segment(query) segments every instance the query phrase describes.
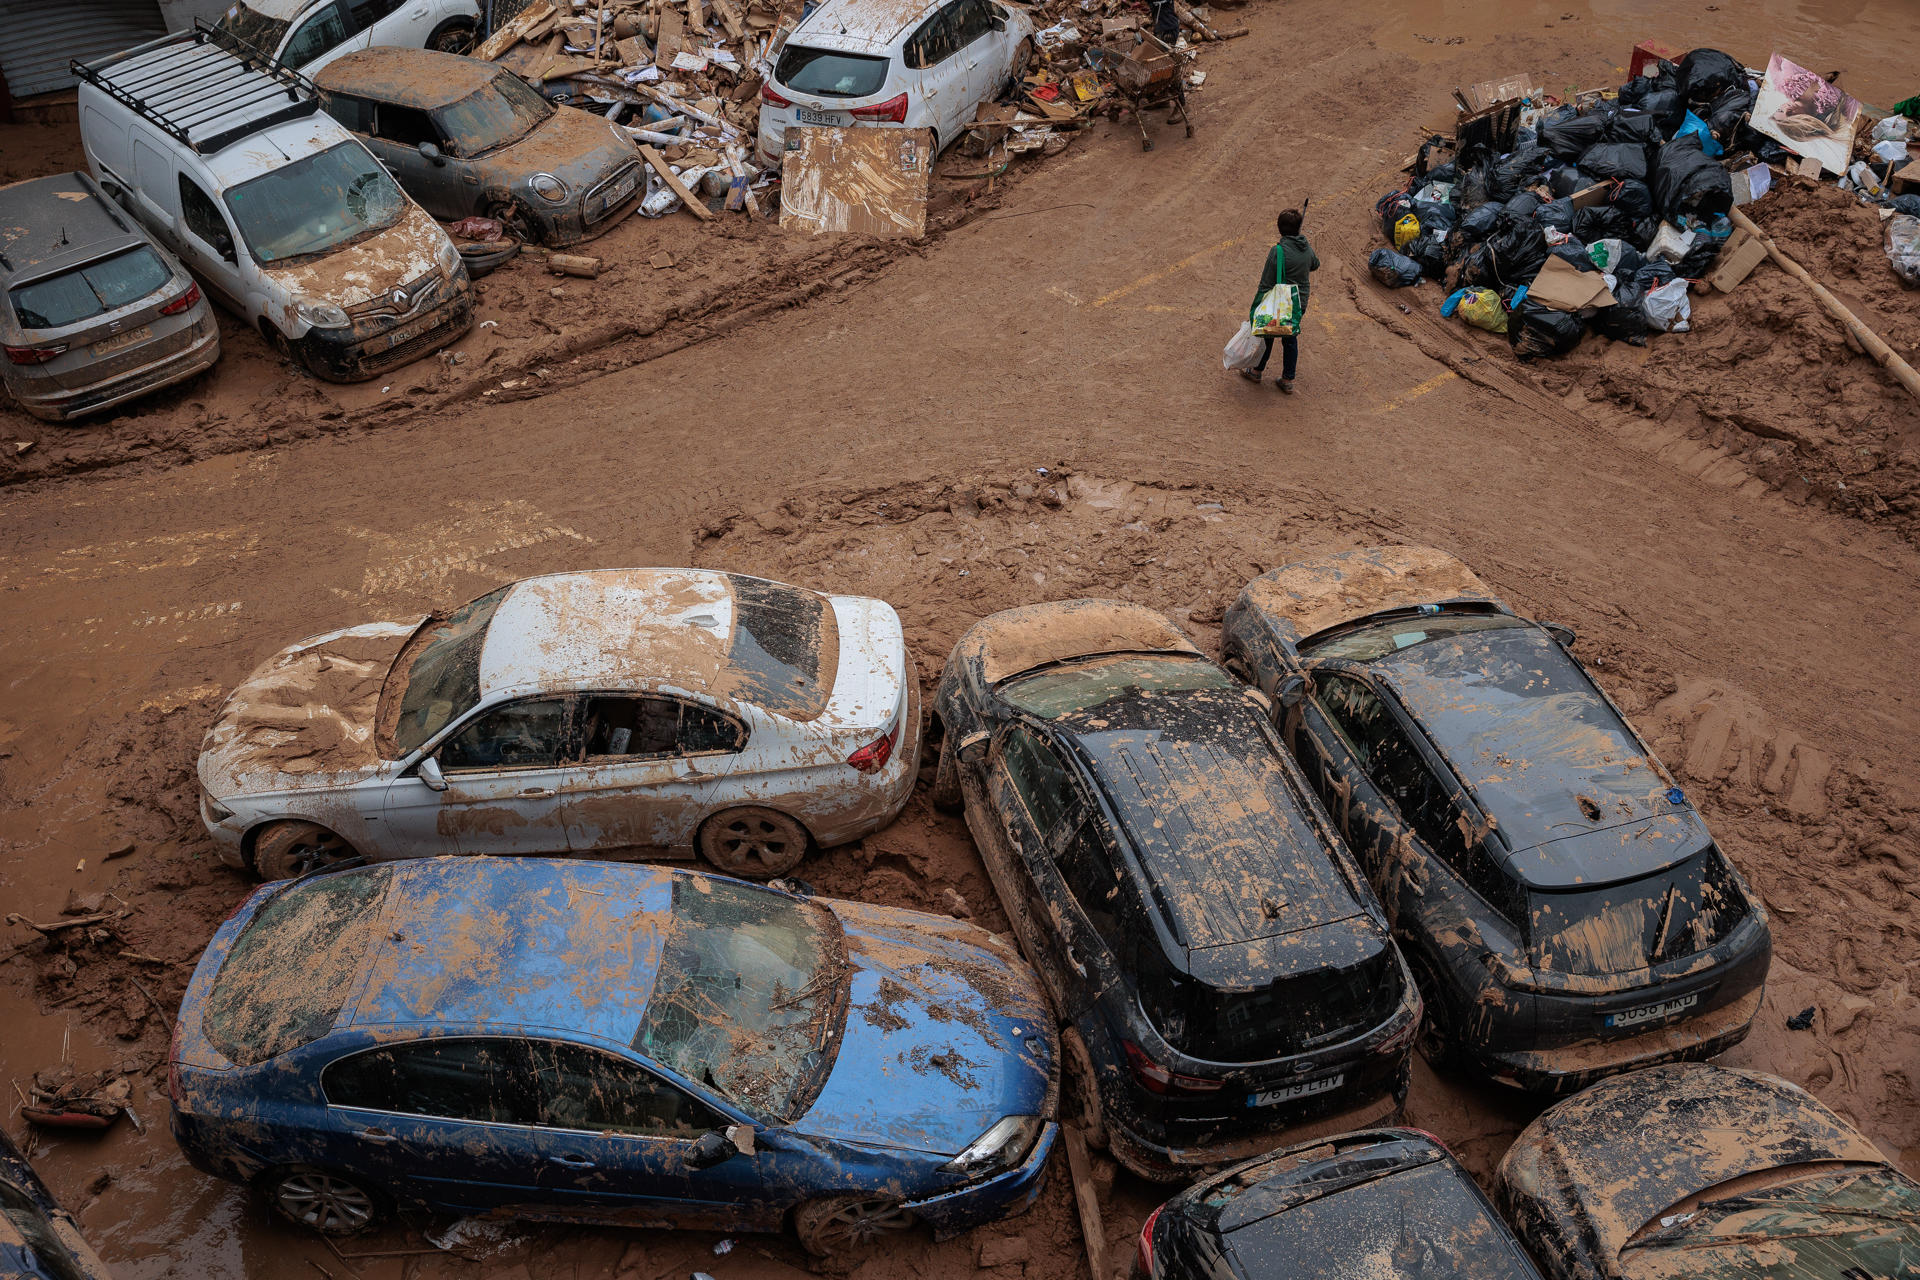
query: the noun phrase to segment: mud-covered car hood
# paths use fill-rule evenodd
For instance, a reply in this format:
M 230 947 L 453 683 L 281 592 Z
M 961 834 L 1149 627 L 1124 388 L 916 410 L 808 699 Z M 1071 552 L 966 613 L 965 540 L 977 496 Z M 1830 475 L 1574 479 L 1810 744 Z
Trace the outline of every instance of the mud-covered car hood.
M 409 620 L 368 624 L 311 637 L 273 655 L 234 690 L 204 740 L 198 768 L 202 786 L 217 799 L 265 791 L 343 785 L 371 774 L 380 764 L 373 730 L 382 684 L 398 653 L 425 617 Z
M 1007 945 L 973 925 L 890 908 L 835 901 L 832 905 L 846 931 L 851 990 L 846 1026 L 835 1064 L 819 1097 L 792 1129 L 810 1136 L 956 1155 L 1005 1115 L 1045 1115 L 1054 1047 L 1052 1027 L 1034 975 Z
M 570 199 L 575 201 L 599 180 L 627 162 L 639 160 L 637 148 L 615 135 L 605 119 L 587 112 L 563 107 L 553 117 L 523 138 L 476 161 L 490 179 L 506 188 L 538 172 L 550 173 L 570 184 Z
M 409 283 L 439 269 L 438 249 L 447 241 L 444 230 L 420 206 L 408 200 L 406 213 L 393 225 L 375 235 L 298 266 L 264 270 L 301 301 L 350 307 Z

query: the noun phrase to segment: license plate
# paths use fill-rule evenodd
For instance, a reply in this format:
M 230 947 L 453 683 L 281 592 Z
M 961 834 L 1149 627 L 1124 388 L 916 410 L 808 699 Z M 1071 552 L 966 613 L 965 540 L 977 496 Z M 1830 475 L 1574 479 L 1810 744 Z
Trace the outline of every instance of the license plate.
M 602 210 L 610 210 L 618 205 L 632 194 L 637 184 L 637 175 L 631 174 L 621 180 L 602 197 Z
M 92 344 L 91 351 L 96 356 L 101 356 L 123 349 L 152 337 L 152 326 L 143 325 Z
M 1249 1096 L 1248 1105 L 1256 1107 L 1273 1105 L 1337 1090 L 1344 1083 L 1344 1073 L 1332 1076 L 1255 1093 Z
M 1698 992 L 1655 1003 L 1637 1007 L 1608 1015 L 1604 1019 L 1604 1025 L 1609 1028 L 1629 1027 L 1657 1021 L 1692 1008 L 1699 1003 L 1700 996 Z
M 812 126 L 838 127 L 844 123 L 843 118 L 839 113 L 813 111 L 806 108 L 796 108 L 799 123 Z
M 434 325 L 436 317 L 428 316 L 397 328 L 386 335 L 385 346 L 390 349 L 423 333 Z

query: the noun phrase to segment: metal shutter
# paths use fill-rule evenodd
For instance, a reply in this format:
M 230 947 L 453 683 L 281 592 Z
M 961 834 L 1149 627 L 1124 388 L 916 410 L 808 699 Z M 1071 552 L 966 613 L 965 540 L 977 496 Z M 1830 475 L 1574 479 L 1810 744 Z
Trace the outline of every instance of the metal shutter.
M 167 32 L 157 0 L 60 0 L 0 0 L 0 69 L 12 98 L 19 99 L 69 88 L 76 84 L 68 66 L 72 59 L 86 60 L 108 55 Z

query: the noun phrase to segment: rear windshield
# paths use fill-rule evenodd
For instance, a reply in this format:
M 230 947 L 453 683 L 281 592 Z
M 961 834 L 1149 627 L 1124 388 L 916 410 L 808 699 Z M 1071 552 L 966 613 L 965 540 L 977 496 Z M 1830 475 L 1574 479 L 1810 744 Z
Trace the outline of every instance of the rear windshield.
M 1217 665 L 1197 656 L 1192 658 L 1128 657 L 1097 659 L 1067 667 L 1054 668 L 1006 682 L 997 692 L 1012 705 L 1047 719 L 1098 706 L 1117 697 L 1166 692 L 1234 688 L 1235 681 Z
M 839 662 L 837 624 L 829 601 L 818 593 L 755 578 L 730 575 L 736 618 L 728 662 L 733 671 L 735 696 L 792 720 L 805 722 L 816 718 L 829 703 Z
M 393 664 L 392 674 L 405 681 L 400 687 L 397 717 L 388 732 L 398 757 L 411 753 L 479 701 L 479 663 L 487 629 L 500 602 L 511 588 L 510 584 L 473 601 L 445 618 L 430 621 L 411 639 Z M 391 684 L 382 693 L 381 723 L 386 721 L 388 701 L 396 692 Z
M 1642 969 L 1658 962 L 1698 953 L 1723 938 L 1746 914 L 1746 903 L 1721 855 L 1711 846 L 1669 870 L 1653 876 L 1605 888 L 1562 892 L 1531 891 L 1528 931 L 1533 963 L 1542 970 L 1583 974 L 1612 974 Z
M 173 274 L 151 248 L 139 246 L 87 265 L 12 289 L 9 297 L 23 328 L 44 329 L 71 325 L 140 300 L 165 287 Z
M 1372 956 L 1352 967 L 1318 969 L 1247 992 L 1222 992 L 1164 967 L 1147 946 L 1140 949 L 1139 992 L 1144 1013 L 1170 1046 L 1188 1056 L 1211 1062 L 1238 1063 L 1264 1061 L 1353 1038 L 1381 1024 L 1396 1010 L 1401 998 L 1401 977 L 1392 947 L 1384 944 Z
M 283 889 L 255 914 L 223 961 L 206 1004 L 203 1029 L 210 1043 L 238 1066 L 254 1065 L 319 1038 L 332 1028 L 373 935 L 390 880 L 391 867 L 374 867 L 338 873 Z
M 1386 619 L 1332 634 L 1326 639 L 1300 646 L 1301 651 L 1317 658 L 1371 661 L 1433 639 L 1476 632 L 1526 626 L 1523 621 L 1513 616 L 1495 613 L 1447 613 L 1431 615 L 1414 614 Z
M 349 141 L 281 167 L 228 191 L 224 197 L 256 262 L 269 263 L 326 253 L 395 224 L 406 210 L 406 200 L 389 175 L 359 142 Z
M 877 93 L 883 85 L 889 65 L 889 58 L 853 54 L 794 45 L 788 43 L 776 68 L 775 79 L 789 89 L 825 97 L 866 97 Z
M 270 56 L 276 53 L 280 42 L 290 25 L 289 21 L 267 17 L 242 4 L 237 3 L 230 6 L 217 24 L 217 29 L 229 33 L 259 51 Z
M 473 94 L 433 113 L 434 120 L 455 155 L 470 158 L 517 141 L 555 114 L 551 104 L 516 76 L 504 72 Z

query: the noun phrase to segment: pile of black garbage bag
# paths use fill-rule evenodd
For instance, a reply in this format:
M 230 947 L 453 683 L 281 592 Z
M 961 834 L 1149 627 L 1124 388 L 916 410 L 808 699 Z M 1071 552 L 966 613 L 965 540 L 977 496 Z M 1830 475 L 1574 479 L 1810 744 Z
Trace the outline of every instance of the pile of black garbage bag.
M 1508 312 L 1507 335 L 1522 357 L 1570 351 L 1588 328 L 1611 339 L 1641 344 L 1654 327 L 1641 306 L 1648 292 L 1676 278 L 1698 279 L 1710 271 L 1731 228 L 1732 184 L 1724 158 L 1751 155 L 1745 163 L 1789 159 L 1783 147 L 1745 125 L 1756 92 L 1740 62 L 1721 51 L 1696 48 L 1677 64 L 1662 61 L 1618 89 L 1618 99 L 1552 109 L 1516 131 L 1512 150 L 1500 155 L 1485 146 L 1465 146 L 1446 163 L 1429 166 L 1424 147 L 1406 186 L 1383 197 L 1375 207 L 1391 247 L 1374 251 L 1368 265 L 1377 279 L 1396 287 L 1449 278 L 1452 289 L 1495 289 Z M 1525 298 L 1523 291 L 1553 255 L 1584 271 L 1602 271 L 1617 302 L 1582 316 L 1553 310 Z M 1684 255 L 1649 256 L 1664 222 L 1694 238 Z M 1603 196 L 1575 209 L 1572 197 L 1603 183 Z

